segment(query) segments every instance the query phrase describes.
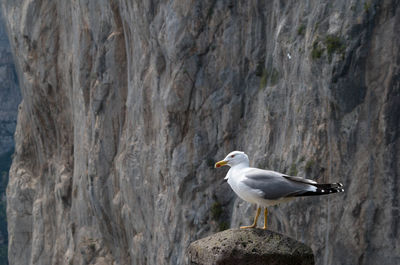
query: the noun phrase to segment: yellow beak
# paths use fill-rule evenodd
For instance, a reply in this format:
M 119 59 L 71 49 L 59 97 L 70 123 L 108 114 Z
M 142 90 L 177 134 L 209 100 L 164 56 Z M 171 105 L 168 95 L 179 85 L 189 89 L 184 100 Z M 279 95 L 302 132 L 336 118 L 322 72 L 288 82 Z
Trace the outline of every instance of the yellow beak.
M 215 168 L 217 168 L 227 165 L 227 162 L 222 160 L 223 161 L 220 161 L 215 164 Z

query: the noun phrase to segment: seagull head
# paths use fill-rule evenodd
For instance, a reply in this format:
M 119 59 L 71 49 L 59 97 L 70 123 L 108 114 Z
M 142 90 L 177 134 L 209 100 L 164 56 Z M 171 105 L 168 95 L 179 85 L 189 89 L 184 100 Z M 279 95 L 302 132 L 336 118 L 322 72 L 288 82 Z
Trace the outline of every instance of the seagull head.
M 224 160 L 220 161 L 215 164 L 215 168 L 219 168 L 219 167 L 227 165 L 231 167 L 241 164 L 243 164 L 247 166 L 249 166 L 249 159 L 247 155 L 244 152 L 240 151 L 233 151 L 226 156 Z

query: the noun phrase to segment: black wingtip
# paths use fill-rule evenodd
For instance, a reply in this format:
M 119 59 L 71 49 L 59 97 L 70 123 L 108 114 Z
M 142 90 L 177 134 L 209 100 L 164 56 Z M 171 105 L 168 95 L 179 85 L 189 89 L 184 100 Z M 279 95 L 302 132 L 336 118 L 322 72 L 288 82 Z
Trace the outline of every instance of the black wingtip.
M 344 189 L 342 188 L 335 187 L 333 188 L 327 188 L 323 189 L 317 188 L 317 190 L 315 191 L 307 191 L 307 192 L 295 195 L 295 197 L 300 196 L 310 196 L 323 195 L 327 195 L 335 193 L 344 192 Z

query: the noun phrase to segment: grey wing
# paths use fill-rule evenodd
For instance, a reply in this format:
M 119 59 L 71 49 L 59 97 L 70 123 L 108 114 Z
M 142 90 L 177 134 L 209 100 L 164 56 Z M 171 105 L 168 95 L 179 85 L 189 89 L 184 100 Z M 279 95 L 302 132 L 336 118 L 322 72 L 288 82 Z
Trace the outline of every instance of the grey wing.
M 303 178 L 295 176 L 290 176 L 282 174 L 282 176 L 290 180 L 304 183 L 309 184 L 317 184 L 317 182 L 313 180 Z
M 263 198 L 269 200 L 274 200 L 285 197 L 289 197 L 301 194 L 314 189 L 311 185 L 301 182 L 291 180 L 287 178 L 283 174 L 273 171 L 263 170 L 255 168 L 250 168 L 243 173 L 246 177 L 243 183 L 248 186 L 252 189 L 260 190 L 263 194 Z

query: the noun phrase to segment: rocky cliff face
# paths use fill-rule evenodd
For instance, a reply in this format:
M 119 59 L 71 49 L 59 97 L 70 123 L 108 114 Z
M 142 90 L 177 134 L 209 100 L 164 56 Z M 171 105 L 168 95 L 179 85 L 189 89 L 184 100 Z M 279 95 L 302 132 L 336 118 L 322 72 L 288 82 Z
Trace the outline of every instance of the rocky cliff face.
M 8 244 L 6 212 L 6 187 L 8 179 L 8 172 L 10 168 L 12 158 L 11 158 L 14 148 L 14 141 L 13 136 L 15 131 L 17 119 L 18 105 L 21 101 L 21 97 L 18 85 L 17 77 L 10 46 L 3 19 L 0 13 L 0 264 L 7 264 L 7 246 Z
M 184 264 L 184 250 L 190 242 L 225 227 L 247 222 L 254 207 L 240 201 L 222 180 L 225 170 L 213 170 L 213 162 L 234 149 L 246 151 L 254 165 L 317 179 L 322 182 L 342 181 L 347 189 L 344 195 L 302 199 L 270 210 L 270 227 L 313 246 L 317 264 L 393 264 L 400 261 L 399 225 L 400 111 L 400 5 L 396 0 L 370 1 L 230 1 L 226 0 L 200 1 L 133 1 L 99 0 L 54 1 L 6 0 L 2 3 L 17 64 L 19 79 L 24 100 L 20 108 L 16 136 L 16 150 L 8 188 L 9 258 L 12 264 L 168 264 Z
M 17 76 L 9 43 L 2 16 L 0 14 L 0 158 L 7 154 L 7 157 L 14 147 L 13 135 L 16 127 L 18 105 L 21 101 L 21 97 L 18 86 Z

